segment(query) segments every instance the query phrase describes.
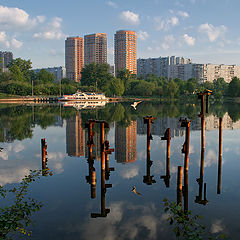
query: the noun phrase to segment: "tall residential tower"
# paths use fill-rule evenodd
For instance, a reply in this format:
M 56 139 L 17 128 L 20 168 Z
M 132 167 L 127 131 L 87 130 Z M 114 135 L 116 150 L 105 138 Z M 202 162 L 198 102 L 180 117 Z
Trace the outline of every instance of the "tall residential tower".
M 81 77 L 81 73 L 82 69 L 84 66 L 84 42 L 83 38 L 79 37 L 68 37 L 65 41 L 65 61 L 66 73 L 66 77 L 72 81 L 79 82 L 80 82 Z
M 96 34 L 85 35 L 84 38 L 84 62 L 85 66 L 91 63 L 104 64 L 102 63 L 107 64 L 107 34 L 103 33 L 94 33 Z
M 116 32 L 114 42 L 115 40 L 115 47 L 114 51 L 115 51 L 114 55 L 115 61 L 115 73 L 122 69 L 126 69 L 130 70 L 132 74 L 137 74 L 137 35 L 134 31 L 120 30 Z

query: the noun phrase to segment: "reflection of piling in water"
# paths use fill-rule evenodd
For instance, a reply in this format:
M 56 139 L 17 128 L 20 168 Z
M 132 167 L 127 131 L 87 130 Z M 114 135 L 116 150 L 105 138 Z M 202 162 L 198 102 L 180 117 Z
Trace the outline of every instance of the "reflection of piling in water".
M 165 140 L 167 141 L 166 154 L 166 175 L 161 176 L 161 179 L 165 179 L 164 180 L 166 187 L 169 187 L 170 183 L 170 145 L 171 135 L 171 131 L 169 127 L 165 132 L 164 137 L 161 137 L 161 140 Z
M 177 181 L 177 202 L 178 206 L 180 203 L 182 206 L 182 189 L 183 173 L 183 168 L 182 166 L 178 166 L 178 170 Z
M 100 135 L 101 153 L 101 213 L 91 213 L 91 217 L 93 218 L 102 217 L 106 217 L 107 215 L 110 211 L 110 209 L 106 209 L 105 203 L 105 199 L 106 189 L 112 187 L 112 184 L 106 184 L 105 182 L 106 176 L 105 178 L 106 172 L 106 158 L 108 158 L 108 155 L 112 153 L 114 150 L 109 148 L 109 142 L 107 141 L 105 141 L 105 128 L 109 128 L 109 124 L 104 121 L 95 121 L 99 123 L 100 123 Z
M 113 151 L 114 153 L 114 149 L 110 149 L 109 146 L 109 141 L 105 141 L 105 163 L 106 161 L 105 168 L 105 179 L 108 180 L 109 180 L 110 174 L 110 172 L 116 170 L 112 167 L 109 167 L 109 153 L 110 155 Z
M 199 116 L 201 117 L 201 151 L 200 170 L 200 176 L 197 180 L 197 181 L 199 185 L 199 192 L 198 196 L 196 196 L 195 202 L 201 204 L 206 205 L 208 202 L 206 198 L 206 183 L 204 183 L 204 199 L 202 199 L 203 184 L 204 170 L 204 165 L 205 147 L 205 103 L 204 98 L 206 95 L 206 111 L 207 113 L 208 105 L 208 96 L 212 93 L 210 93 L 207 91 L 199 93 L 198 94 L 198 98 L 201 99 L 201 112 Z
M 152 163 L 152 161 L 150 159 L 150 141 L 153 140 L 151 133 L 151 123 L 153 123 L 153 120 L 156 119 L 151 116 L 148 116 L 143 118 L 144 120 L 144 124 L 147 124 L 147 154 L 146 171 L 146 176 L 143 176 L 143 182 L 147 184 L 147 185 L 151 185 L 152 183 L 156 183 L 156 181 L 152 178 L 154 177 L 153 175 L 151 176 L 150 170 Z
M 222 118 L 219 118 L 219 146 L 218 163 L 218 179 L 217 190 L 217 194 L 220 194 L 221 192 L 221 180 L 222 164 L 222 131 L 223 129 Z
M 46 148 L 47 150 L 47 145 L 44 137 L 42 140 L 41 138 L 41 143 L 42 159 L 42 175 L 44 176 L 48 175 L 47 174 L 45 170 L 48 170 L 47 166 L 47 162 L 48 160 L 46 156 L 47 154 Z
M 181 123 L 181 127 L 185 127 L 186 129 L 185 141 L 183 145 L 182 152 L 183 153 L 185 154 L 184 163 L 184 170 L 188 171 L 189 165 L 189 151 L 190 135 L 190 126 L 191 120 L 184 119 L 180 119 Z
M 88 149 L 88 161 L 87 159 L 89 166 L 89 176 L 86 176 L 87 181 L 90 185 L 91 183 L 91 198 L 95 198 L 96 196 L 96 174 L 94 166 L 93 148 L 94 144 L 93 139 L 94 134 L 93 129 L 94 126 L 96 121 L 94 120 L 89 120 L 85 125 L 86 128 L 88 128 L 88 139 L 87 143 Z
M 186 119 L 180 119 L 181 123 L 181 127 L 185 127 L 186 129 L 185 141 L 182 149 L 182 153 L 186 154 L 185 155 L 184 162 L 184 189 L 183 193 L 184 199 L 184 210 L 186 214 L 188 210 L 188 178 L 189 160 L 189 153 L 190 135 L 190 125 L 191 121 Z

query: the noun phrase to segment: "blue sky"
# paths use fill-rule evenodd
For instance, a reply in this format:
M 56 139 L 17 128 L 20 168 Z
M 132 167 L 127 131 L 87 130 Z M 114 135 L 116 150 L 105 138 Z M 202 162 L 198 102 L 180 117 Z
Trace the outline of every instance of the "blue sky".
M 0 0 L 0 50 L 12 51 L 15 57 L 20 57 L 24 59 L 31 59 L 34 68 L 43 67 L 64 66 L 64 41 L 67 36 L 83 36 L 87 34 L 100 32 L 107 33 L 108 39 L 108 63 L 113 64 L 113 45 L 114 34 L 117 30 L 124 29 L 135 30 L 138 35 L 138 58 L 144 58 L 176 55 L 190 58 L 197 63 L 235 64 L 240 65 L 240 34 L 239 27 L 240 17 L 239 13 L 240 5 L 240 0 L 83 0 L 70 0 L 66 1 L 48 0 Z

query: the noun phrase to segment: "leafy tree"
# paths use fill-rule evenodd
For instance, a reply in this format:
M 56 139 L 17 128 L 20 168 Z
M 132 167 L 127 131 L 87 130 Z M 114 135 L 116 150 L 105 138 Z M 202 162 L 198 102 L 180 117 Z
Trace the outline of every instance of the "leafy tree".
M 45 69 L 41 69 L 39 73 L 36 74 L 36 84 L 40 84 L 53 83 L 55 78 L 54 74 L 53 74 L 49 72 Z
M 105 64 L 100 64 L 93 63 L 89 64 L 83 68 L 81 74 L 82 74 L 81 83 L 82 86 L 94 86 L 99 89 L 101 90 L 109 83 L 112 76 L 109 72 L 109 65 Z
M 235 76 L 229 84 L 228 89 L 228 95 L 231 97 L 239 97 L 240 95 L 240 79 L 236 77 Z
M 124 92 L 125 88 L 124 90 L 124 84 L 122 80 L 121 79 L 112 77 L 110 84 L 110 88 L 109 88 L 111 95 L 122 96 Z
M 9 71 L 14 73 L 15 71 L 16 73 L 16 68 L 18 67 L 20 71 L 23 75 L 25 79 L 24 80 L 28 82 L 32 81 L 31 80 L 31 74 L 30 70 L 32 67 L 32 62 L 29 60 L 24 60 L 20 58 L 19 58 L 12 60 L 10 64 L 8 65 Z

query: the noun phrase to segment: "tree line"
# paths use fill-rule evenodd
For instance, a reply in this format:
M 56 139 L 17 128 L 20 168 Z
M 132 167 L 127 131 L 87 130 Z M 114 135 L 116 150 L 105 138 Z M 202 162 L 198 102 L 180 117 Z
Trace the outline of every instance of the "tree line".
M 30 60 L 24 60 L 20 58 L 17 58 L 10 63 L 8 67 L 9 71 L 0 73 L 0 91 L 3 93 L 26 96 L 27 95 L 51 95 L 70 94 L 74 93 L 78 90 L 85 91 L 94 91 L 103 92 L 108 96 L 142 96 L 164 98 L 178 98 L 182 96 L 190 96 L 199 91 L 207 89 L 212 90 L 215 98 L 221 98 L 225 96 L 232 97 L 240 97 L 240 78 L 234 77 L 230 83 L 226 83 L 222 77 L 210 82 L 199 83 L 195 78 L 191 78 L 186 81 L 178 78 L 174 79 L 169 79 L 152 74 L 147 75 L 145 79 L 141 76 L 138 77 L 127 69 L 123 69 L 116 73 L 116 77 L 111 74 L 109 70 L 109 65 L 105 64 L 99 64 L 93 63 L 86 66 L 82 69 L 81 76 L 81 82 L 77 83 L 65 78 L 60 81 L 62 82 L 54 82 L 54 75 L 43 68 L 40 72 L 36 73 L 32 70 L 32 64 Z

